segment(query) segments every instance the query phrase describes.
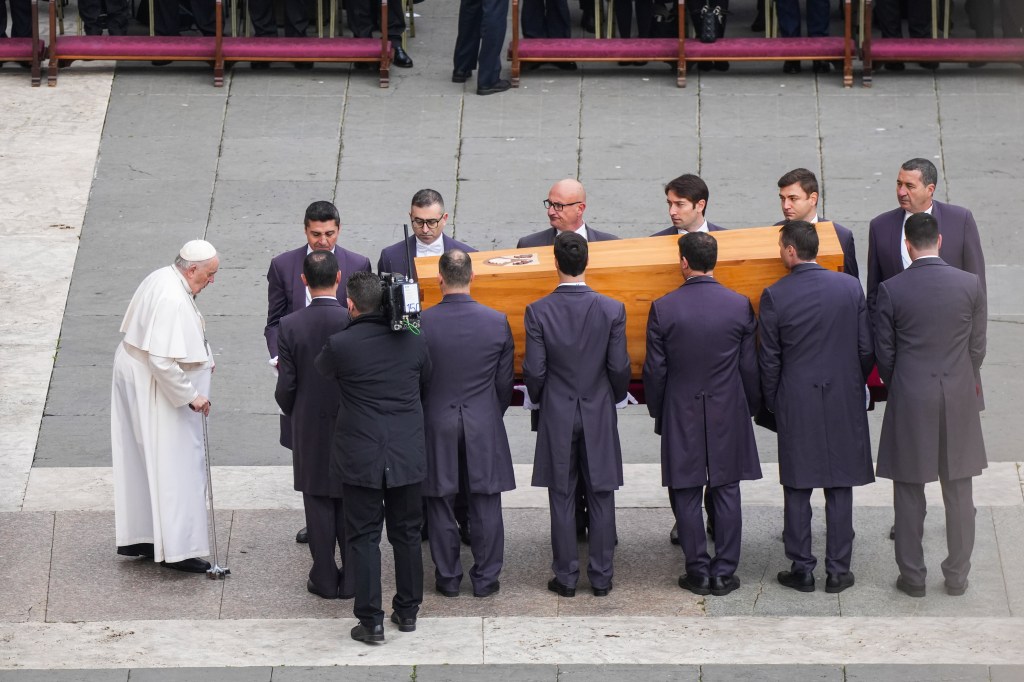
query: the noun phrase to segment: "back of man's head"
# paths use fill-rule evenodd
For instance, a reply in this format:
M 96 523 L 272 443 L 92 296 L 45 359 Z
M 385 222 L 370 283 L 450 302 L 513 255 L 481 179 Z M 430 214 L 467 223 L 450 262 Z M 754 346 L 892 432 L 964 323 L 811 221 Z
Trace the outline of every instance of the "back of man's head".
M 802 261 L 813 261 L 817 256 L 819 245 L 819 238 L 814 225 L 806 221 L 794 220 L 784 222 L 780 230 L 780 242 L 783 247 L 792 246 L 795 250 L 797 257 Z
M 666 194 L 670 191 L 677 195 L 678 197 L 686 199 L 695 205 L 701 200 L 705 200 L 705 212 L 706 210 L 706 205 L 709 199 L 709 189 L 704 180 L 695 174 L 684 174 L 672 180 L 666 184 L 665 189 Z
M 920 173 L 922 181 L 925 186 L 932 185 L 937 185 L 938 177 L 936 166 L 930 160 L 922 158 L 913 158 L 903 163 L 901 167 L 902 170 L 910 172 L 916 171 Z
M 806 195 L 819 192 L 819 187 L 817 179 L 813 172 L 804 168 L 797 168 L 786 173 L 778 180 L 777 185 L 779 189 L 785 188 L 798 183 Z
M 438 265 L 439 272 L 447 288 L 454 289 L 462 289 L 468 287 L 472 278 L 472 262 L 470 256 L 461 249 L 452 249 L 447 251 L 440 257 Z
M 554 241 L 554 254 L 558 270 L 567 276 L 574 277 L 581 275 L 586 269 L 588 262 L 588 244 L 586 239 L 574 232 L 559 232 Z
M 338 210 L 333 203 L 326 201 L 315 201 L 307 207 L 304 218 L 304 224 L 307 228 L 311 222 L 328 222 L 332 221 L 336 224 L 340 225 L 340 216 Z
M 360 314 L 369 314 L 379 312 L 382 302 L 382 294 L 381 279 L 372 273 L 360 271 L 349 276 L 346 288 L 346 295 Z
M 921 251 L 935 248 L 938 242 L 939 234 L 938 223 L 934 217 L 926 213 L 916 213 L 907 218 L 905 225 L 906 240 L 917 250 Z
M 339 269 L 338 262 L 334 253 L 330 251 L 311 251 L 305 258 L 303 264 L 303 273 L 309 290 L 319 290 L 336 287 Z
M 717 241 L 711 234 L 704 232 L 695 232 L 680 236 L 678 243 L 680 258 L 685 258 L 689 265 L 690 270 L 698 272 L 708 272 L 713 271 L 717 263 Z

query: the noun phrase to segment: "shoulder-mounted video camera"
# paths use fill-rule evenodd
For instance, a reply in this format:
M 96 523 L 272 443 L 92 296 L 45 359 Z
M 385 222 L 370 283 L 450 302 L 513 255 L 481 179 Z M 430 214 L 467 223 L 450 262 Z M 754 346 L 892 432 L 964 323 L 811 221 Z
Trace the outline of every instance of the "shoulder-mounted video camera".
M 419 335 L 421 306 L 418 285 L 414 279 L 403 274 L 382 272 L 377 274 L 381 281 L 382 295 L 381 310 L 393 331 L 407 330 Z M 404 224 L 404 241 L 406 249 L 406 271 L 413 273 L 411 246 L 409 242 L 409 226 Z

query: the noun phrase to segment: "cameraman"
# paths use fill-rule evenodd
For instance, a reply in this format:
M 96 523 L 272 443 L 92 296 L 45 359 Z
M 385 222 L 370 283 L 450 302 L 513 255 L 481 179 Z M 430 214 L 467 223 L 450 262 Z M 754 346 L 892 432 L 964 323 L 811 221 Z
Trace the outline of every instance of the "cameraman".
M 360 623 L 351 630 L 352 639 L 367 643 L 384 642 L 379 548 L 382 525 L 386 518 L 388 539 L 393 548 L 397 588 L 391 618 L 403 633 L 414 631 L 418 609 L 423 597 L 423 571 L 420 545 L 421 505 L 421 483 L 425 477 L 425 447 L 421 389 L 430 378 L 431 364 L 424 338 L 409 332 L 393 332 L 382 312 L 382 282 L 376 275 L 359 271 L 348 277 L 347 304 L 352 321 L 349 327 L 331 337 L 314 363 L 321 374 L 337 381 L 342 395 L 332 449 L 331 476 L 340 478 L 343 487 L 344 513 L 355 575 L 354 614 Z

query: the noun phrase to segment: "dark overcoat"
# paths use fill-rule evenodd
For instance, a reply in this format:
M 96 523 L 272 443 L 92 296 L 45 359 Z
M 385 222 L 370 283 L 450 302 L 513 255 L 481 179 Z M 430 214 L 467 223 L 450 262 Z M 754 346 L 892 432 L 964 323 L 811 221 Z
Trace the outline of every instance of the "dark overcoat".
M 446 496 L 459 492 L 458 450 L 460 415 L 464 434 L 469 493 L 491 494 L 514 489 L 515 485 L 511 454 L 503 416 L 512 399 L 514 348 L 512 333 L 506 316 L 473 300 L 468 294 L 448 294 L 436 305 L 423 311 L 422 324 L 433 367 L 432 377 L 427 386 L 423 401 L 426 432 L 427 472 L 423 490 L 424 496 Z
M 980 278 L 950 266 L 939 258 L 916 259 L 907 270 L 879 285 L 875 326 L 875 349 L 879 373 L 890 389 L 879 444 L 877 475 L 905 483 L 928 483 L 939 477 L 940 439 L 945 439 L 949 464 L 942 477 L 951 480 L 979 475 L 987 465 L 980 420 L 979 372 L 986 352 L 987 303 Z
M 615 404 L 626 398 L 631 371 L 626 345 L 624 304 L 585 287 L 561 285 L 552 293 L 528 306 L 525 315 L 526 344 L 523 375 L 531 400 L 540 405 L 532 485 L 552 488 L 564 494 L 574 493 L 569 487 L 569 460 L 577 409 L 581 417 L 590 478 L 595 491 L 612 491 L 622 485 L 622 465 Z
M 763 291 L 759 310 L 760 344 L 759 360 L 763 397 L 766 407 L 775 414 L 778 440 L 780 483 L 793 488 L 825 488 L 858 486 L 874 481 L 865 399 L 865 382 L 874 362 L 871 332 L 864 293 L 858 280 L 825 269 L 813 262 L 796 265 L 787 275 Z
M 845 273 L 859 279 L 859 268 L 856 257 L 856 252 L 854 236 L 851 230 L 838 223 L 832 222 L 844 256 L 844 262 L 843 267 Z M 781 221 L 774 224 L 777 226 L 783 225 L 785 221 Z M 819 222 L 824 222 L 819 216 Z
M 662 485 L 672 488 L 687 488 L 705 485 L 718 486 L 742 480 L 754 480 L 762 478 L 751 419 L 760 402 L 755 342 L 756 323 L 752 307 L 747 298 L 726 288 L 709 276 L 696 276 L 689 279 L 678 289 L 658 299 L 652 304 L 647 327 L 647 352 L 643 370 L 644 389 L 649 412 L 655 420 L 655 431 L 661 434 Z
M 549 228 L 530 234 L 519 239 L 516 248 L 524 248 L 542 246 L 553 246 L 555 237 L 559 234 L 557 229 Z M 591 242 L 616 240 L 620 238 L 611 234 L 599 231 L 587 225 L 587 241 Z
M 378 260 L 377 269 L 378 273 L 390 272 L 410 276 L 407 267 L 407 253 L 412 255 L 412 279 L 418 279 L 415 266 L 416 249 L 415 236 L 413 235 L 407 239 L 387 247 L 382 250 Z M 468 253 L 478 251 L 475 248 L 442 234 L 443 251 L 447 251 L 456 248 Z M 406 249 L 408 243 L 408 253 Z

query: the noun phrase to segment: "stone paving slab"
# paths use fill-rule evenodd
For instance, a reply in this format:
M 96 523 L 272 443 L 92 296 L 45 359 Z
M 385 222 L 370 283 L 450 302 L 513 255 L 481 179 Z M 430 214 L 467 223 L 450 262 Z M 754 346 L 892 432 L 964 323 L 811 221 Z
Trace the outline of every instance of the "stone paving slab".
M 700 682 L 846 682 L 843 666 L 804 665 L 794 664 L 792 665 L 759 666 L 725 665 L 711 665 L 701 666 Z
M 54 516 L 51 512 L 31 512 L 14 515 L 4 514 L 4 520 L 0 525 L 0 575 L 6 576 L 0 583 L 0 621 L 14 623 L 43 620 L 45 616 L 50 559 L 53 542 Z
M 981 665 L 928 665 L 914 666 L 894 664 L 874 664 L 845 666 L 845 682 L 871 682 L 877 680 L 901 680 L 905 682 L 988 682 L 991 678 L 989 666 Z

